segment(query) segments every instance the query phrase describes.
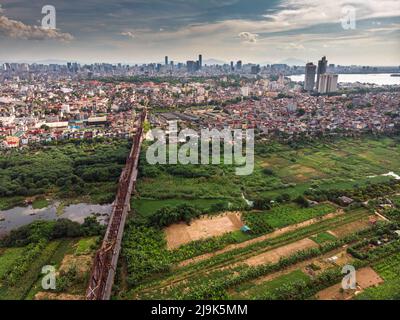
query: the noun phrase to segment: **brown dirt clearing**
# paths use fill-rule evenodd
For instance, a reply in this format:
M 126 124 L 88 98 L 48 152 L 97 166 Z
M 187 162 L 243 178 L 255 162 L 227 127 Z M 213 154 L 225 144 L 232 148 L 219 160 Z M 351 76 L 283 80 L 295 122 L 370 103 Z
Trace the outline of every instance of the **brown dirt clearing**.
M 92 261 L 92 256 L 88 255 L 82 255 L 78 256 L 74 255 L 66 255 L 62 261 L 62 262 L 58 272 L 63 271 L 67 272 L 69 270 L 74 267 L 76 267 L 78 272 L 81 273 L 89 272 L 91 267 Z
M 319 247 L 316 243 L 310 239 L 306 238 L 296 242 L 274 249 L 261 254 L 250 258 L 244 261 L 247 265 L 252 266 L 256 266 L 267 263 L 274 263 L 278 262 L 281 258 L 289 256 L 299 251 L 312 248 Z
M 39 292 L 35 295 L 34 300 L 70 300 L 68 301 L 77 300 L 84 300 L 84 296 L 73 295 L 69 294 L 60 294 L 48 292 Z
M 194 263 L 205 260 L 217 255 L 239 248 L 243 248 L 252 244 L 266 240 L 275 238 L 283 234 L 295 231 L 295 230 L 309 226 L 323 221 L 328 220 L 343 214 L 343 212 L 340 208 L 337 212 L 328 214 L 320 218 L 315 218 L 293 225 L 278 229 L 270 233 L 238 244 L 229 245 L 223 249 L 214 252 L 201 255 L 191 259 L 186 260 L 181 262 L 178 266 L 181 267 Z
M 168 249 L 174 249 L 179 247 L 184 244 L 194 241 L 222 235 L 231 232 L 239 230 L 243 225 L 240 212 L 228 212 L 221 215 L 211 217 L 205 216 L 195 220 L 189 225 L 183 222 L 182 223 L 174 224 L 166 228 L 165 231 Z
M 370 267 L 366 267 L 359 270 L 357 270 L 356 276 L 357 286 L 357 290 L 347 290 L 343 291 L 342 288 L 341 283 L 335 285 L 325 289 L 321 291 L 316 294 L 316 298 L 319 300 L 347 300 L 351 299 L 356 295 L 360 293 L 366 289 L 370 287 L 377 286 L 385 281 Z

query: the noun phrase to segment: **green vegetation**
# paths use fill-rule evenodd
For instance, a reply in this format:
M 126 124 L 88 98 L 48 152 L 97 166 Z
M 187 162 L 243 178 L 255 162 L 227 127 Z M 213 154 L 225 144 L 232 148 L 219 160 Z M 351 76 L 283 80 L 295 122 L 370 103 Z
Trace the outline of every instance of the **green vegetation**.
M 98 245 L 99 237 L 91 237 L 89 238 L 84 238 L 78 241 L 77 246 L 76 244 L 76 249 L 74 253 L 76 255 L 84 255 L 88 254 L 98 247 Z
M 309 282 L 310 278 L 304 273 L 300 270 L 296 270 L 288 274 L 283 275 L 272 280 L 264 282 L 258 285 L 250 283 L 240 286 L 238 286 L 235 290 L 239 294 L 233 294 L 230 298 L 243 298 L 243 294 L 246 299 L 259 299 L 265 295 L 274 291 L 284 286 L 290 285 L 299 281 Z M 241 294 L 240 293 L 241 291 L 245 291 Z
M 6 248 L 8 249 L 4 249 L 0 250 L 0 278 L 3 278 L 7 273 L 10 268 L 20 257 L 23 253 L 24 252 L 23 248 Z
M 308 208 L 301 208 L 300 206 L 293 204 L 288 204 L 275 207 L 268 211 L 262 212 L 248 212 L 244 213 L 243 218 L 246 224 L 256 233 L 264 233 L 273 229 L 279 228 L 298 223 L 318 217 L 321 217 L 329 213 L 335 212 L 336 208 L 329 204 L 323 204 Z
M 14 247 L 39 244 L 43 242 L 45 243 L 52 240 L 63 238 L 72 238 L 86 236 L 93 236 L 102 234 L 105 230 L 105 227 L 100 225 L 97 221 L 95 217 L 86 217 L 83 225 L 66 219 L 59 219 L 55 221 L 45 221 L 39 220 L 11 231 L 6 237 L 0 240 L 0 247 Z
M 8 236 L 1 240 L 0 245 L 9 248 L 0 249 L 0 299 L 19 299 L 32 298 L 34 294 L 40 290 L 40 286 L 37 282 L 41 277 L 41 271 L 43 266 L 48 265 L 59 265 L 73 239 L 84 236 L 91 236 L 103 234 L 104 227 L 100 226 L 94 218 L 87 218 L 82 225 L 68 220 L 62 219 L 55 221 L 37 221 L 31 224 L 12 231 Z M 79 240 L 76 250 L 80 254 L 89 253 L 93 250 L 96 238 L 92 238 Z M 80 284 L 84 285 L 85 281 Z
M 17 206 L 22 206 L 24 203 L 24 197 L 20 196 L 14 196 L 12 197 L 0 197 L 0 210 L 7 210 Z
M 102 203 L 111 201 L 115 195 L 116 184 L 129 152 L 129 145 L 127 141 L 111 140 L 95 140 L 78 141 L 62 142 L 56 145 L 52 144 L 24 149 L 1 152 L 0 163 L 0 209 L 6 209 L 21 204 L 24 197 L 47 194 L 62 198 L 76 197 L 80 198 L 86 196 L 89 200 Z M 44 208 L 47 203 L 42 197 L 32 203 L 35 208 Z
M 358 300 L 400 300 L 400 281 L 399 277 L 400 271 L 400 253 L 397 253 L 373 265 L 373 267 L 378 274 L 383 278 L 385 282 L 377 287 L 372 287 L 367 289 L 358 296 L 357 297 Z
M 0 300 L 4 300 L 17 299 L 17 300 L 24 299 L 27 295 L 33 284 L 41 273 L 41 270 L 43 266 L 48 264 L 52 256 L 56 251 L 60 244 L 60 240 L 54 241 L 47 244 L 43 241 L 36 244 L 29 245 L 23 249 L 23 253 L 9 268 L 7 274 L 2 276 L 0 283 Z
M 355 188 L 368 187 L 374 188 L 378 184 L 391 181 L 393 178 L 379 175 L 392 171 L 400 171 L 400 160 L 398 156 L 400 149 L 399 136 L 389 138 L 373 137 L 339 139 L 333 142 L 321 141 L 310 143 L 295 143 L 286 145 L 271 141 L 264 143 L 257 144 L 255 150 L 255 168 L 252 175 L 243 177 L 236 176 L 234 172 L 234 166 L 212 165 L 206 167 L 198 165 L 185 166 L 175 165 L 153 166 L 146 163 L 145 158 L 145 147 L 142 153 L 140 168 L 141 178 L 138 182 L 139 199 L 158 200 L 178 199 L 188 201 L 202 199 L 219 199 L 230 202 L 241 198 L 242 191 L 248 200 L 265 199 L 275 200 L 284 194 L 288 194 L 291 199 L 295 199 L 306 192 L 311 193 L 315 192 L 319 197 L 330 190 L 340 190 L 344 193 Z
M 336 239 L 336 237 L 329 233 L 325 232 L 321 233 L 320 233 L 317 235 L 312 237 L 311 239 L 317 243 L 319 244 L 323 244 L 330 241 L 335 241 Z
M 149 237 L 146 233 L 139 233 L 133 222 L 130 222 L 126 231 L 132 241 L 128 241 L 124 237 L 123 252 L 127 249 L 137 253 L 142 259 L 140 265 L 145 265 L 144 270 L 149 273 L 135 283 L 139 291 L 142 286 L 149 287 L 155 286 L 155 290 L 158 290 L 157 283 L 166 283 L 179 281 L 179 279 L 185 279 L 194 277 L 198 277 L 211 271 L 216 267 L 230 266 L 241 261 L 247 257 L 250 257 L 272 249 L 277 248 L 286 244 L 295 242 L 306 237 L 346 224 L 353 221 L 357 221 L 369 213 L 363 210 L 359 210 L 352 213 L 340 216 L 284 234 L 272 239 L 268 239 L 245 246 L 241 248 L 236 248 L 201 261 L 177 269 L 174 267 L 178 262 L 195 257 L 201 254 L 215 251 L 223 248 L 232 243 L 236 243 L 236 233 L 227 234 L 223 236 L 200 241 L 192 242 L 172 251 L 166 250 L 164 237 L 155 230 L 152 231 L 153 236 Z M 128 264 L 133 267 L 129 271 L 129 277 L 133 276 L 135 277 L 140 273 L 135 268 L 139 265 L 134 262 L 138 259 L 133 259 L 123 254 Z M 150 269 L 160 267 L 157 264 L 153 265 L 155 255 L 158 259 L 163 262 L 163 269 L 156 272 Z M 164 298 L 151 291 L 150 295 L 139 296 L 142 298 Z M 151 250 L 147 250 L 143 244 L 149 241 L 152 243 Z
M 123 240 L 122 252 L 128 264 L 128 272 L 129 274 L 128 281 L 131 285 L 135 285 L 146 276 L 168 270 L 170 266 L 170 261 L 167 250 L 165 248 L 165 241 L 163 235 L 159 230 L 143 227 L 135 227 L 132 222 L 127 226 L 124 239 Z
M 63 239 L 55 252 L 50 259 L 49 264 L 55 267 L 58 274 L 56 286 L 56 289 L 43 292 L 45 294 L 70 294 L 82 299 L 86 291 L 91 264 L 92 257 L 99 244 L 94 247 L 91 245 L 96 244 L 97 237 L 88 237 L 90 238 Z M 42 275 L 40 275 L 35 284 L 31 288 L 25 299 L 32 299 L 38 292 L 42 291 L 41 286 Z
M 49 202 L 45 199 L 39 199 L 35 200 L 32 204 L 32 208 L 35 209 L 41 209 L 46 208 L 49 204 Z
M 155 200 L 147 199 L 132 199 L 132 207 L 136 210 L 134 211 L 142 217 L 149 217 L 159 210 L 165 207 L 169 207 L 174 208 L 180 205 L 190 205 L 196 208 L 202 212 L 211 212 L 212 208 L 221 204 L 228 208 L 229 204 L 228 201 L 221 200 L 217 199 L 190 199 L 192 200 L 176 199 Z

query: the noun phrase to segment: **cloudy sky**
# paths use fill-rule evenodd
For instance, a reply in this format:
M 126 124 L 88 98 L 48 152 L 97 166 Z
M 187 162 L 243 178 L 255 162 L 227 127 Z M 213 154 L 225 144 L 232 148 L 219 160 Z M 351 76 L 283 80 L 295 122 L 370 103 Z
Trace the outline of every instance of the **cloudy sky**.
M 327 55 L 329 62 L 339 64 L 380 65 L 400 65 L 400 0 L 204 0 L 67 0 L 0 0 L 0 61 L 38 61 L 52 59 L 86 62 L 121 62 L 126 63 L 161 62 L 166 54 L 174 61 L 187 61 L 202 53 L 205 60 L 212 58 L 225 61 L 238 60 L 260 63 L 280 62 L 290 59 L 315 62 L 323 55 Z M 45 30 L 41 28 L 42 10 L 43 5 L 53 5 L 56 9 L 56 30 Z M 343 28 L 343 21 L 349 12 L 354 12 L 356 17 L 356 29 Z

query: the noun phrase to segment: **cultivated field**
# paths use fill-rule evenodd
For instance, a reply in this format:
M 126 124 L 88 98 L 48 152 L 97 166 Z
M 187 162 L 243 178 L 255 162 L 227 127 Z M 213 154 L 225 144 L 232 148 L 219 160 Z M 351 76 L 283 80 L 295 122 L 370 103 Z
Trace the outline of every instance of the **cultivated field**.
M 366 295 L 377 296 L 379 287 L 393 292 L 394 282 L 380 273 L 378 266 L 393 273 L 393 266 L 382 267 L 382 263 L 398 252 L 400 244 L 394 230 L 399 227 L 394 220 L 386 221 L 376 214 L 377 204 L 373 200 L 367 205 L 365 201 L 399 193 L 400 185 L 390 177 L 380 175 L 391 171 L 400 172 L 400 147 L 396 138 L 340 139 L 334 143 L 318 143 L 299 146 L 293 148 L 276 143 L 256 147 L 256 166 L 254 174 L 248 177 L 236 177 L 229 166 L 211 166 L 205 171 L 200 167 L 159 166 L 151 169 L 144 165 L 136 196 L 132 203 L 137 211 L 129 223 L 125 233 L 120 276 L 118 285 L 121 289 L 115 291 L 115 297 L 121 299 L 304 299 L 310 298 L 331 299 L 361 298 Z M 159 212 L 166 205 L 171 213 L 182 204 L 191 205 L 207 216 L 193 218 L 190 222 L 177 222 L 161 228 L 154 225 L 153 215 L 161 216 Z M 341 267 L 352 263 L 359 271 L 359 292 L 336 294 L 342 278 Z M 341 194 L 353 198 L 356 204 L 347 207 L 336 201 Z M 263 209 L 247 209 L 242 196 L 263 205 Z M 297 200 L 298 195 L 314 201 L 311 206 Z M 251 229 L 246 233 L 239 230 L 244 224 Z M 241 214 L 220 214 L 230 209 Z M 387 211 L 378 214 L 395 215 Z

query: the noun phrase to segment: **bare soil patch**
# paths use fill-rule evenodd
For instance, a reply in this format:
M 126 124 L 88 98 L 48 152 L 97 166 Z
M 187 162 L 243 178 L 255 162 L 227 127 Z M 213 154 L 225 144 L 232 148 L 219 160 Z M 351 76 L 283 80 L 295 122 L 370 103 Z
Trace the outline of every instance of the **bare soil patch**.
M 279 261 L 283 257 L 287 257 L 299 251 L 311 248 L 319 247 L 316 243 L 310 239 L 306 238 L 296 242 L 274 249 L 261 254 L 256 256 L 251 257 L 243 262 L 251 266 L 256 266 L 267 263 L 275 263 Z
M 337 212 L 328 214 L 320 218 L 316 218 L 312 219 L 293 225 L 278 229 L 270 233 L 238 244 L 229 245 L 223 249 L 214 252 L 201 255 L 191 259 L 186 260 L 181 262 L 178 266 L 181 267 L 194 263 L 208 259 L 212 257 L 226 252 L 232 250 L 246 247 L 254 243 L 261 242 L 265 240 L 275 238 L 283 234 L 295 231 L 295 230 L 309 226 L 314 224 L 320 222 L 333 218 L 344 213 L 340 208 Z
M 174 249 L 184 244 L 194 241 L 222 235 L 231 232 L 239 230 L 243 225 L 240 212 L 228 212 L 221 215 L 212 217 L 204 216 L 195 220 L 189 225 L 185 223 L 174 224 L 166 228 L 165 231 L 168 249 Z
M 336 237 L 341 238 L 353 233 L 360 231 L 369 227 L 370 226 L 369 217 L 366 217 L 359 221 L 355 221 L 353 222 L 328 231 L 328 232 Z
M 67 255 L 63 258 L 59 271 L 64 271 L 66 272 L 72 268 L 75 267 L 79 273 L 82 273 L 89 272 L 91 267 L 92 261 L 92 256 L 90 255 L 78 255 L 80 256 L 72 255 Z
M 317 293 L 316 298 L 319 300 L 347 300 L 351 299 L 356 295 L 360 293 L 366 289 L 370 287 L 377 286 L 385 281 L 370 267 L 366 267 L 359 270 L 358 269 L 356 275 L 357 285 L 357 289 L 353 290 L 342 290 L 342 286 L 341 283 L 335 285 L 325 289 Z
M 62 293 L 60 294 L 48 292 L 39 292 L 35 295 L 34 300 L 71 300 L 69 301 L 76 300 L 84 300 L 84 296 L 73 295 L 69 294 L 64 294 Z

